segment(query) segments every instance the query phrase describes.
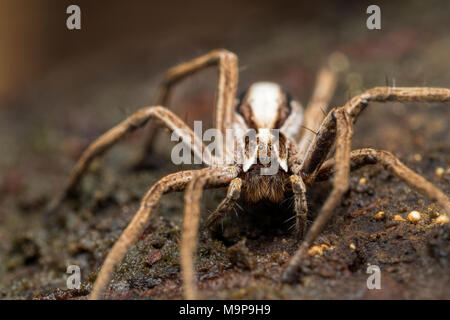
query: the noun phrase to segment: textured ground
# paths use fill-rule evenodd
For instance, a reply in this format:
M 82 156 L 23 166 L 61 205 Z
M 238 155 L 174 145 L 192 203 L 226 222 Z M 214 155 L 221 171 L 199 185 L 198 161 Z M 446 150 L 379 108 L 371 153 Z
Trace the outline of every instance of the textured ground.
M 431 86 L 450 87 L 450 38 L 446 10 L 437 6 L 425 7 L 419 1 L 407 11 L 394 8 L 383 15 L 383 30 L 373 33 L 364 28 L 364 14 L 342 13 L 339 20 L 326 15 L 303 23 L 292 20 L 275 24 L 263 36 L 244 24 L 241 32 L 219 40 L 200 41 L 196 46 L 184 38 L 158 47 L 137 46 L 111 54 L 100 53 L 67 63 L 25 92 L 23 98 L 0 112 L 0 299 L 55 299 L 82 298 L 86 296 L 108 251 L 132 217 L 144 192 L 160 177 L 181 168 L 168 165 L 144 172 L 127 170 L 141 143 L 140 134 L 134 134 L 101 160 L 95 162 L 81 186 L 79 196 L 65 203 L 58 218 L 49 225 L 43 223 L 42 214 L 49 199 L 58 191 L 80 153 L 94 138 L 135 110 L 150 103 L 162 71 L 175 63 L 224 45 L 239 54 L 241 69 L 241 90 L 256 80 L 269 79 L 282 84 L 305 104 L 314 84 L 315 73 L 328 54 L 335 51 L 343 52 L 349 67 L 340 75 L 338 89 L 331 105 L 341 105 L 351 96 L 371 87 L 395 82 L 396 86 Z M 351 186 L 328 226 L 316 243 L 326 248 L 321 255 L 308 257 L 302 264 L 303 277 L 300 285 L 280 285 L 280 273 L 297 246 L 287 229 L 288 225 L 276 223 L 282 214 L 279 208 L 249 208 L 230 218 L 212 234 L 203 228 L 199 241 L 197 272 L 202 296 L 206 298 L 352 299 L 379 298 L 450 298 L 450 239 L 448 231 L 434 222 L 440 209 L 378 165 L 352 172 Z M 390 103 L 370 105 L 356 125 L 354 147 L 375 147 L 391 151 L 410 167 L 450 194 L 450 104 L 410 104 Z M 146 230 L 118 268 L 107 296 L 111 298 L 180 298 L 178 241 L 182 209 L 182 193 L 165 196 Z M 210 118 L 215 73 L 211 70 L 184 83 L 173 99 L 174 108 L 187 120 Z M 308 192 L 311 221 L 330 191 L 330 183 L 315 184 Z M 80 290 L 66 290 L 65 270 L 68 264 L 80 265 L 84 284 Z M 366 290 L 366 269 L 369 264 L 381 266 L 382 290 Z M 206 191 L 202 211 L 205 215 L 217 205 L 224 195 L 224 190 Z M 161 134 L 158 145 L 160 163 L 167 163 L 168 139 Z M 422 212 L 421 222 L 394 221 L 394 215 L 405 217 L 412 209 Z M 372 217 L 380 210 L 385 211 L 387 218 L 378 221 Z M 271 12 L 259 13 L 257 17 L 262 19 Z M 283 212 L 290 212 L 288 201 Z

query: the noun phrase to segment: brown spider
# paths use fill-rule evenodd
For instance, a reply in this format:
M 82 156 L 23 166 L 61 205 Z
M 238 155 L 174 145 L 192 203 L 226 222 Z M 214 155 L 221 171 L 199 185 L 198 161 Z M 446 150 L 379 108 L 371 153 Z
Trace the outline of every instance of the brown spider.
M 367 148 L 351 151 L 351 140 L 353 133 L 353 124 L 370 101 L 403 101 L 450 102 L 450 90 L 443 88 L 403 88 L 381 87 L 371 89 L 353 98 L 343 106 L 332 109 L 326 116 L 324 112 L 334 91 L 336 80 L 336 74 L 325 67 L 319 74 L 312 98 L 304 114 L 302 107 L 274 83 L 256 83 L 249 88 L 239 101 L 235 100 L 238 81 L 238 60 L 236 55 L 226 50 L 215 50 L 203 56 L 169 69 L 161 86 L 157 105 L 141 109 L 121 123 L 108 131 L 90 145 L 78 161 L 67 184 L 60 195 L 50 205 L 50 212 L 55 211 L 68 194 L 75 188 L 93 159 L 106 151 L 130 132 L 142 127 L 151 119 L 156 119 L 171 131 L 178 131 L 181 138 L 194 141 L 193 152 L 201 157 L 207 168 L 174 173 L 164 177 L 154 184 L 143 198 L 139 209 L 109 253 L 99 273 L 90 296 L 91 299 L 98 299 L 106 289 L 116 266 L 136 239 L 140 235 L 163 194 L 176 191 L 185 191 L 185 205 L 181 241 L 181 267 L 185 298 L 192 299 L 197 297 L 193 261 L 199 224 L 199 203 L 204 189 L 228 186 L 227 196 L 209 218 L 209 224 L 224 216 L 234 205 L 239 198 L 251 204 L 265 199 L 278 204 L 289 194 L 294 194 L 297 233 L 304 239 L 283 273 L 282 280 L 286 282 L 294 280 L 298 264 L 330 218 L 335 208 L 348 188 L 350 170 L 369 164 L 381 163 L 390 171 L 443 207 L 446 214 L 450 215 L 450 202 L 446 194 L 404 165 L 392 153 Z M 218 88 L 214 113 L 215 127 L 224 133 L 226 129 L 243 130 L 255 129 L 257 133 L 257 148 L 253 149 L 247 140 L 238 142 L 238 148 L 244 155 L 243 163 L 234 162 L 228 165 L 217 165 L 212 154 L 202 158 L 203 143 L 195 140 L 193 131 L 179 118 L 165 107 L 172 85 L 200 70 L 213 65 L 219 66 Z M 305 194 L 307 186 L 318 180 L 325 180 L 334 175 L 333 188 L 307 234 L 306 229 L 307 206 Z M 259 171 L 266 167 L 261 160 L 260 149 L 271 150 L 268 155 L 279 164 L 275 173 L 271 175 L 261 175 Z M 279 140 L 284 142 L 275 148 L 274 138 L 269 129 L 278 129 L 280 133 Z M 156 127 L 151 125 L 147 143 L 147 151 L 152 143 Z M 335 144 L 337 148 L 333 159 L 327 160 L 328 155 Z

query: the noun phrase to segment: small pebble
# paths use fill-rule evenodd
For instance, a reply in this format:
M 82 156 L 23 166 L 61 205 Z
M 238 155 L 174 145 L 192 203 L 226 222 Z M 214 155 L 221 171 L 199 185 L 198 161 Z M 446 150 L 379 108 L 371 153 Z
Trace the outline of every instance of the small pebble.
M 315 245 L 309 249 L 308 254 L 309 256 L 322 255 L 323 255 L 324 249 L 325 251 L 329 249 L 329 246 L 325 244 L 320 244 L 322 245 Z
M 422 155 L 418 153 L 413 155 L 414 159 L 414 160 L 418 162 L 422 160 Z
M 394 215 L 394 220 L 397 221 L 405 221 L 405 220 L 402 216 L 398 215 Z
M 147 266 L 151 266 L 157 262 L 162 259 L 162 255 L 160 251 L 158 250 L 154 250 L 151 252 L 145 257 L 144 262 Z
M 379 221 L 380 220 L 384 219 L 385 217 L 385 213 L 384 211 L 380 211 L 374 215 L 374 219 Z
M 353 243 L 352 243 L 349 245 L 350 249 L 355 250 L 356 248 L 355 244 Z
M 309 256 L 322 255 L 323 253 L 323 249 L 319 246 L 316 245 L 312 247 L 308 250 L 308 254 Z
M 449 222 L 449 217 L 448 219 L 447 215 L 443 214 L 439 216 L 438 216 L 435 221 L 436 223 L 441 224 L 445 224 Z
M 411 222 L 417 222 L 421 220 L 421 216 L 420 212 L 413 210 L 415 211 L 412 211 L 408 214 L 407 219 Z
M 363 186 L 366 185 L 367 181 L 367 179 L 363 177 L 361 179 L 360 177 L 358 184 Z
M 445 171 L 444 168 L 440 167 L 438 167 L 437 169 L 436 167 L 435 174 L 436 176 L 440 178 L 443 176 Z

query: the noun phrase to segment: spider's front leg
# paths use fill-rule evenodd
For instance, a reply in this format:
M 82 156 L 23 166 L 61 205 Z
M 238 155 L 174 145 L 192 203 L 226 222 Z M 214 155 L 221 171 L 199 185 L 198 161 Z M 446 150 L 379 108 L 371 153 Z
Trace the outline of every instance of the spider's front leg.
M 89 298 L 94 300 L 99 299 L 106 289 L 112 277 L 115 267 L 122 259 L 127 251 L 142 232 L 156 206 L 163 194 L 171 192 L 186 190 L 186 198 L 185 218 L 183 224 L 182 247 L 182 269 L 185 270 L 193 270 L 192 259 L 192 254 L 195 249 L 195 243 L 197 232 L 199 207 L 198 202 L 203 188 L 222 187 L 228 185 L 238 172 L 235 168 L 215 169 L 207 168 L 202 170 L 192 171 L 185 171 L 172 174 L 161 179 L 153 185 L 143 198 L 139 209 L 127 227 L 121 235 L 108 254 L 103 264 L 95 282 Z M 188 287 L 188 294 L 190 288 L 196 288 L 192 285 Z M 183 270 L 184 279 L 188 278 L 185 274 Z M 195 294 L 188 296 L 195 297 Z M 183 266 L 187 264 L 187 268 Z
M 139 209 L 110 251 L 107 256 L 96 279 L 89 297 L 90 299 L 95 300 L 100 299 L 107 287 L 112 277 L 115 267 L 122 259 L 127 251 L 137 238 L 142 232 L 153 210 L 154 210 L 163 194 L 168 192 L 184 190 L 189 181 L 193 178 L 194 171 L 185 171 L 169 175 L 163 178 L 153 185 L 143 198 Z
M 191 75 L 212 66 L 218 66 L 218 81 L 215 106 L 214 109 L 214 127 L 225 134 L 225 129 L 232 127 L 235 98 L 238 84 L 238 57 L 233 53 L 224 49 L 217 49 L 199 57 L 171 68 L 165 74 L 164 79 L 160 86 L 156 105 L 167 105 L 174 85 Z M 135 167 L 143 167 L 147 155 L 151 153 L 157 131 L 157 125 L 150 122 L 144 145 L 143 152 L 138 156 Z
M 128 134 L 142 127 L 152 118 L 157 119 L 171 131 L 175 131 L 185 142 L 193 143 L 193 152 L 195 156 L 202 160 L 207 164 L 212 164 L 213 158 L 208 149 L 204 148 L 203 144 L 195 139 L 192 130 L 178 117 L 169 110 L 159 105 L 154 107 L 148 107 L 140 109 L 124 121 L 109 130 L 89 145 L 77 162 L 72 172 L 68 181 L 61 191 L 53 200 L 50 204 L 47 210 L 47 217 L 58 210 L 60 205 L 65 199 L 76 187 L 94 159 L 103 154 Z
M 195 283 L 195 271 L 193 257 L 196 250 L 198 229 L 199 227 L 200 201 L 203 194 L 203 189 L 208 185 L 224 185 L 233 181 L 235 185 L 240 183 L 236 179 L 240 169 L 237 167 L 227 167 L 225 168 L 210 168 L 203 170 L 196 175 L 189 184 L 186 190 L 184 199 L 185 203 L 184 217 L 183 222 L 180 253 L 181 255 L 181 269 L 184 288 L 184 295 L 186 299 L 197 299 L 197 291 Z
M 322 208 L 308 233 L 283 274 L 282 280 L 286 282 L 293 282 L 299 262 L 305 255 L 309 247 L 320 233 L 348 187 L 348 182 L 350 166 L 350 149 L 353 130 L 353 124 L 363 109 L 368 105 L 369 101 L 392 101 L 443 102 L 450 101 L 450 90 L 443 88 L 397 88 L 381 87 L 369 90 L 351 100 L 343 107 L 332 110 L 325 119 L 317 135 L 308 150 L 305 160 L 298 159 L 291 168 L 294 173 L 302 176 L 307 183 L 312 183 L 316 178 L 336 139 L 336 155 L 333 163 L 335 172 L 332 191 Z M 363 158 L 353 157 L 355 168 L 364 164 L 363 157 L 367 163 L 382 162 L 395 174 L 441 205 L 449 216 L 450 214 L 450 202 L 448 198 L 443 192 L 421 177 L 410 170 L 391 154 L 385 151 L 368 150 L 360 151 Z M 323 174 L 331 171 L 328 164 Z
M 331 111 L 325 120 L 321 130 L 316 137 L 315 150 L 325 157 L 324 153 L 328 154 L 332 144 L 327 138 L 331 138 L 334 142 L 334 136 L 328 136 L 331 132 L 335 132 L 337 145 L 336 152 L 336 171 L 334 177 L 332 192 L 327 199 L 310 229 L 306 235 L 299 248 L 289 263 L 282 276 L 283 282 L 293 282 L 299 263 L 330 218 L 335 208 L 348 188 L 350 167 L 350 157 L 351 139 L 353 132 L 353 126 L 350 118 L 343 108 L 339 108 Z M 310 152 L 304 162 L 317 162 L 317 156 Z M 326 140 L 328 146 L 324 145 Z
M 369 90 L 353 98 L 343 107 L 354 123 L 362 112 L 371 101 L 385 102 L 388 101 L 411 102 L 446 102 L 450 101 L 450 89 L 442 88 L 404 88 L 378 87 Z M 332 110 L 324 120 L 313 142 L 311 143 L 304 161 L 300 155 L 293 165 L 293 173 L 299 173 L 301 171 L 306 183 L 314 182 L 317 173 L 323 163 L 326 159 L 335 141 L 336 133 L 336 122 L 333 116 L 334 114 Z

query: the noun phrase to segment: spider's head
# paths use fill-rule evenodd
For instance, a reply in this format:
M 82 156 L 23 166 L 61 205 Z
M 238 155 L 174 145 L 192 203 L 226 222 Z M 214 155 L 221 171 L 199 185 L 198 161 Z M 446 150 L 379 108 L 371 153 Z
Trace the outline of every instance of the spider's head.
M 283 134 L 278 129 L 270 129 L 262 128 L 257 131 L 249 131 L 245 137 L 245 150 L 243 160 L 243 171 L 246 172 L 253 167 L 257 168 L 261 168 L 261 175 L 270 175 L 277 174 L 280 168 L 287 173 L 288 170 L 287 153 L 287 141 Z
M 245 148 L 243 160 L 243 174 L 246 184 L 242 196 L 247 202 L 255 203 L 263 200 L 267 200 L 273 203 L 279 203 L 284 199 L 287 173 L 288 169 L 286 142 L 285 137 L 278 130 L 272 129 L 259 129 L 254 138 L 245 136 Z
M 286 172 L 288 171 L 287 152 L 287 138 L 281 133 L 280 129 L 288 117 L 291 112 L 291 98 L 278 84 L 269 82 L 259 82 L 254 84 L 242 95 L 237 107 L 237 112 L 243 119 L 249 130 L 245 136 L 245 149 L 243 163 L 243 171 L 246 172 L 254 166 L 263 168 L 260 174 L 267 175 L 272 175 L 278 172 L 279 167 Z

